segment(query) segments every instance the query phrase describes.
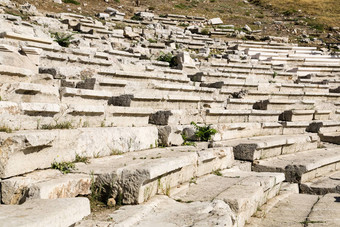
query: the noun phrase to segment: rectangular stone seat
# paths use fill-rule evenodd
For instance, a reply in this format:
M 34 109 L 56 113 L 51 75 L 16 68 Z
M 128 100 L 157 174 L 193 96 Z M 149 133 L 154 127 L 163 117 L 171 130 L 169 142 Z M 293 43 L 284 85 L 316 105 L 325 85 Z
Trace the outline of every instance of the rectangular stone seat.
M 314 117 L 313 115 L 313 120 L 330 120 L 330 114 L 333 112 L 330 110 L 315 110 Z
M 117 126 L 144 126 L 148 125 L 149 117 L 150 114 L 154 112 L 152 108 L 140 108 L 126 107 L 114 106 L 111 106 L 107 107 L 107 113 L 105 121 L 109 126 L 112 122 L 112 125 Z
M 60 106 L 59 104 L 41 103 L 22 103 L 20 104 L 20 108 L 25 114 L 32 115 L 52 115 L 52 116 L 60 112 Z
M 75 115 L 82 115 L 99 116 L 104 114 L 105 110 L 104 106 L 94 105 L 81 105 L 71 104 L 69 107 L 68 114 Z
M 18 40 L 24 41 L 28 41 L 40 43 L 45 44 L 52 44 L 52 40 L 48 39 L 44 39 L 36 37 L 24 35 L 12 32 L 1 32 L 0 34 L 0 38 L 6 38 Z
M 281 132 L 285 135 L 290 134 L 301 134 L 306 133 L 306 130 L 310 124 L 310 121 L 301 122 L 296 122 L 282 121 L 284 122 L 279 122 L 282 124 L 283 128 L 283 132 Z
M 60 94 L 65 97 L 79 96 L 80 97 L 90 99 L 101 99 L 108 100 L 111 96 L 112 98 L 112 93 L 105 91 L 94 90 L 82 89 L 72 88 L 64 87 L 60 89 Z
M 316 149 L 318 145 L 319 137 L 315 134 L 305 134 L 303 135 L 287 135 L 265 136 L 261 136 L 244 139 L 240 139 L 221 141 L 221 145 L 226 144 L 234 148 L 234 153 L 235 159 L 251 161 L 274 157 L 290 153 L 294 153 L 311 149 Z
M 243 109 L 248 110 L 253 109 L 253 105 L 254 105 L 256 101 L 255 100 L 239 99 L 235 99 L 231 98 L 227 100 L 227 109 L 234 109 L 232 110 Z
M 309 121 L 313 120 L 314 115 L 315 111 L 316 110 L 286 110 L 288 111 L 284 111 L 280 117 L 280 120 L 287 121 L 294 121 L 298 122 Z
M 0 65 L 0 75 L 14 76 L 23 77 L 30 77 L 34 76 L 34 72 L 28 69 L 21 68 L 12 66 L 4 65 Z
M 293 183 L 302 183 L 307 182 L 326 173 L 333 171 L 339 170 L 340 154 L 340 149 L 337 147 L 333 148 L 324 148 L 311 150 L 290 154 L 284 155 L 279 157 L 275 157 L 269 158 L 263 160 L 259 160 L 254 164 L 253 169 L 259 172 L 265 171 L 266 172 L 284 172 L 286 177 L 286 181 Z
M 66 129 L 23 131 L 18 131 L 11 133 L 0 133 L 2 143 L 0 147 L 4 155 L 0 162 L 1 162 L 0 174 L 1 178 L 8 178 L 14 176 L 20 175 L 40 169 L 50 168 L 52 163 L 61 161 L 70 162 L 74 161 L 76 153 L 86 157 L 100 157 L 110 155 L 113 150 L 119 150 L 122 152 L 129 152 L 146 149 L 158 139 L 158 129 L 154 126 L 146 127 L 106 127 L 94 128 Z M 14 139 L 19 142 L 13 146 L 7 147 L 5 145 Z
M 207 113 L 206 119 L 207 117 L 207 122 L 214 123 L 224 123 L 245 122 L 273 122 L 278 121 L 278 117 L 281 113 L 278 111 L 273 111 L 251 110 L 234 110 L 214 109 L 207 109 Z

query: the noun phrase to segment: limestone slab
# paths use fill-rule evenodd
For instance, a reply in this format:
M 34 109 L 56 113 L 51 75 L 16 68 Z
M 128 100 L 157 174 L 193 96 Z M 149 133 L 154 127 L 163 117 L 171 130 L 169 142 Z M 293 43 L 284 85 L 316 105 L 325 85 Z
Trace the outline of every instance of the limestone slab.
M 0 226 L 35 226 L 39 227 L 50 226 L 70 226 L 79 221 L 84 217 L 90 214 L 90 204 L 88 198 L 70 198 L 66 199 L 44 200 L 39 199 L 29 201 L 21 205 L 0 205 Z
M 292 154 L 283 155 L 279 157 L 274 157 L 256 161 L 253 168 L 256 171 L 284 172 L 286 176 L 286 180 L 289 182 L 298 183 L 304 182 L 315 178 L 317 173 L 318 169 L 327 169 L 325 173 L 336 170 L 336 163 L 340 162 L 340 149 L 336 147 L 334 148 L 328 148 L 318 149 L 300 152 Z

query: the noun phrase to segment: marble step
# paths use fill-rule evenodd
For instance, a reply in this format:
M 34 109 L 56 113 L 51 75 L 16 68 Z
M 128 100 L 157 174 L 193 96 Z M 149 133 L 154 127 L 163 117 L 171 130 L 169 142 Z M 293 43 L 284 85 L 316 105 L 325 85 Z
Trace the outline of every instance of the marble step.
M 135 206 L 124 206 L 109 215 L 111 222 L 115 226 L 216 226 L 243 226 L 258 207 L 277 194 L 280 189 L 281 183 L 284 179 L 283 173 L 262 173 L 246 172 L 230 169 L 215 173 L 218 175 L 210 174 L 198 179 L 192 179 L 189 185 L 183 185 L 174 192 L 169 194 L 170 197 L 157 196 L 146 203 Z M 96 219 L 79 222 L 79 226 L 90 226 L 96 224 Z
M 217 169 L 225 169 L 231 167 L 234 163 L 232 148 L 219 148 L 203 149 L 190 146 L 181 146 L 183 147 L 149 149 L 142 151 L 128 153 L 124 154 L 118 150 L 112 150 L 111 156 L 104 157 L 100 158 L 88 159 L 86 163 L 79 162 L 74 164 L 75 169 L 70 169 L 70 173 L 64 174 L 57 170 L 53 169 L 41 170 L 15 177 L 2 180 L 2 186 L 1 190 L 2 198 L 2 202 L 6 204 L 19 204 L 28 199 L 50 199 L 72 197 L 93 193 L 94 187 L 102 188 L 105 187 L 108 191 L 104 192 L 109 194 L 115 199 L 121 199 L 123 204 L 130 204 L 141 203 L 148 200 L 156 194 L 166 194 L 173 190 L 181 184 L 190 181 L 190 179 L 207 174 Z
M 69 198 L 65 199 L 44 200 L 40 199 L 36 200 L 31 200 L 21 205 L 0 205 L 0 227 L 10 227 L 29 226 L 42 227 L 49 226 L 53 227 L 64 226 L 71 226 L 86 216 L 90 214 L 90 201 L 86 198 Z
M 283 135 L 267 136 L 258 136 L 242 139 L 236 139 L 223 141 L 214 143 L 213 146 L 232 146 L 234 149 L 234 153 L 235 159 L 242 160 L 250 161 L 259 160 L 271 157 L 274 157 L 286 154 L 294 153 L 307 150 L 316 149 L 319 143 L 319 138 L 317 134 L 308 133 L 310 134 Z
M 327 174 L 325 174 L 310 181 L 302 184 L 301 183 L 300 188 L 302 193 L 311 194 L 323 195 L 329 193 L 340 193 L 340 170 L 336 170 L 338 171 L 331 172 Z
M 334 147 L 330 148 L 323 148 L 311 150 L 290 154 L 283 155 L 276 157 L 269 158 L 262 160 L 258 160 L 253 163 L 253 170 L 260 172 L 281 172 L 285 173 L 286 177 L 286 181 L 296 183 L 303 183 L 308 182 L 314 179 L 330 172 L 335 171 L 340 169 L 340 147 Z
M 338 202 L 339 194 L 328 194 L 323 196 L 299 194 L 290 194 L 289 196 L 278 201 L 275 206 L 268 210 L 263 217 L 252 217 L 246 227 L 264 227 L 297 226 L 329 226 L 334 227 L 339 226 L 339 221 L 340 203 Z M 260 212 L 264 207 L 259 207 Z

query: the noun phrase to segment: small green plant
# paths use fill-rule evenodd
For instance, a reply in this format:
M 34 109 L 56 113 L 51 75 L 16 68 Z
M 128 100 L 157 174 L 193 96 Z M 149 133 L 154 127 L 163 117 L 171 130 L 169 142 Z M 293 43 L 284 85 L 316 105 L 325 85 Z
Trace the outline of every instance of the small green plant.
M 71 171 L 71 170 L 75 169 L 75 164 L 72 162 L 58 162 L 54 161 L 51 165 L 52 168 L 55 169 L 59 170 L 60 171 L 64 174 L 70 173 Z
M 202 29 L 201 34 L 204 35 L 209 35 L 209 30 L 207 29 Z
M 78 162 L 82 162 L 86 164 L 89 164 L 90 162 L 89 158 L 85 156 L 81 156 L 77 154 L 76 154 L 74 162 L 77 163 Z
M 113 0 L 117 3 L 120 3 L 120 0 Z
M 189 182 L 189 184 L 197 184 L 197 183 L 196 180 L 197 182 L 197 177 L 192 177 Z
M 162 51 L 157 59 L 159 61 L 168 62 L 171 68 L 172 67 L 177 66 L 176 57 L 171 54 L 173 53 L 167 53 L 167 54 L 163 52 Z
M 188 139 L 185 134 L 182 134 L 182 138 L 184 142 L 183 143 L 182 145 L 187 146 L 196 146 L 196 143 L 191 141 L 188 141 Z
M 77 5 L 81 5 L 79 4 L 81 3 L 75 0 L 62 0 L 62 2 L 67 4 L 68 3 Z
M 273 78 L 275 78 L 278 74 L 279 73 L 275 72 L 273 74 Z
M 151 39 L 152 38 L 148 39 L 148 42 L 153 43 L 157 43 L 157 40 Z
M 2 101 L 2 97 L 0 95 L 0 101 Z
M 220 169 L 218 169 L 213 171 L 212 170 L 212 174 L 216 175 L 217 176 L 222 176 L 222 172 L 221 174 Z
M 13 130 L 7 126 L 3 125 L 4 126 L 0 126 L 0 132 L 12 133 Z
M 64 122 L 55 124 L 57 125 L 51 125 L 53 124 L 46 125 L 46 124 L 41 126 L 41 129 L 45 130 L 60 129 L 72 129 L 73 127 L 72 123 L 68 121 Z
M 111 155 L 122 155 L 124 152 L 121 151 L 116 149 L 112 149 L 111 151 Z
M 179 23 L 178 26 L 183 27 L 188 27 L 190 25 L 186 23 L 181 22 L 183 23 Z
M 137 15 L 133 15 L 131 18 L 131 20 L 142 21 L 143 19 L 141 17 Z
M 69 34 L 61 33 L 55 32 L 57 33 L 51 34 L 53 35 L 55 39 L 54 41 L 56 41 L 60 46 L 65 47 L 69 47 L 70 43 L 71 45 L 71 41 L 73 38 L 73 34 L 67 35 Z
M 198 126 L 196 123 L 192 122 L 190 123 L 195 126 L 196 130 L 195 135 L 202 141 L 207 141 L 211 140 L 212 135 L 214 135 L 218 132 L 216 131 L 218 130 L 211 128 L 211 125 Z

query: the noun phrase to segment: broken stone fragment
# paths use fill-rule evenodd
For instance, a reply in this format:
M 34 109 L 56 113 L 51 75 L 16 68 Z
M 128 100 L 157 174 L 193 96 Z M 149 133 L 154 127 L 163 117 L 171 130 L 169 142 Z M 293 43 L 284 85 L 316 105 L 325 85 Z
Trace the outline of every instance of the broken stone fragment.
M 223 81 L 218 81 L 220 82 L 208 83 L 202 83 L 201 82 L 200 87 L 205 87 L 212 88 L 221 89 L 223 87 L 224 83 Z
M 86 78 L 85 80 L 77 83 L 76 88 L 85 89 L 94 90 L 94 87 L 96 82 L 96 78 Z
M 110 98 L 108 102 L 108 105 L 118 106 L 122 106 L 129 107 L 131 104 L 131 100 L 132 100 L 134 96 L 132 95 L 122 95 L 120 96 L 115 96 Z
M 169 117 L 173 115 L 171 112 L 172 111 L 158 111 L 155 113 L 150 115 L 149 119 L 149 123 L 151 124 L 160 125 L 168 125 L 169 119 Z

